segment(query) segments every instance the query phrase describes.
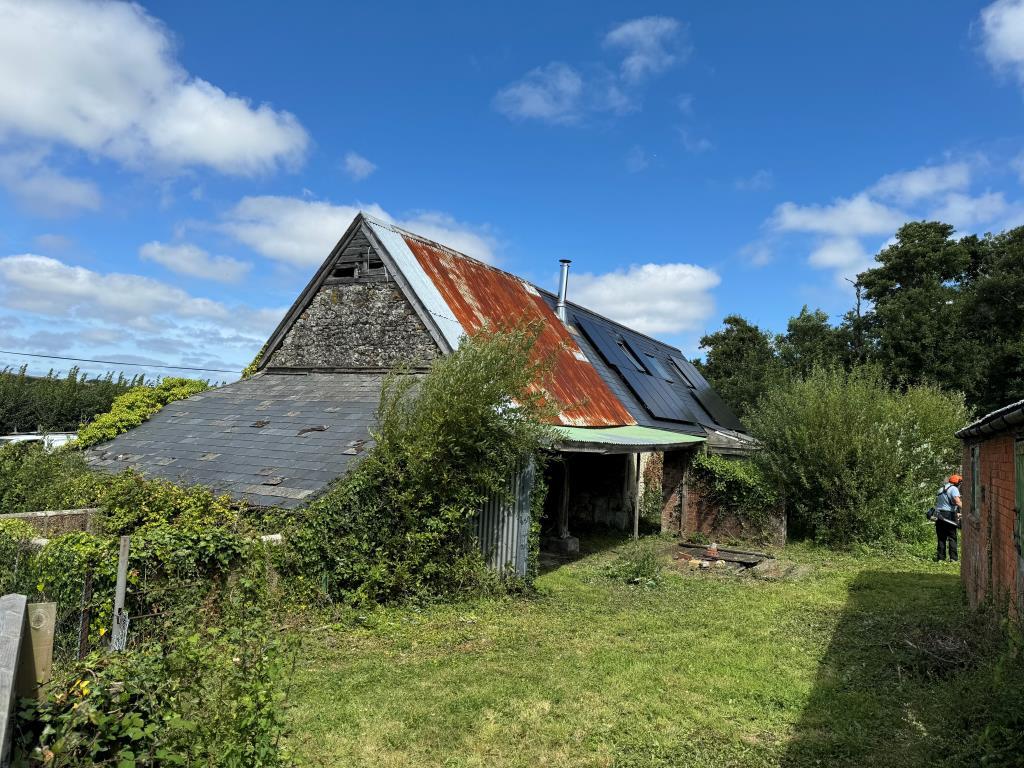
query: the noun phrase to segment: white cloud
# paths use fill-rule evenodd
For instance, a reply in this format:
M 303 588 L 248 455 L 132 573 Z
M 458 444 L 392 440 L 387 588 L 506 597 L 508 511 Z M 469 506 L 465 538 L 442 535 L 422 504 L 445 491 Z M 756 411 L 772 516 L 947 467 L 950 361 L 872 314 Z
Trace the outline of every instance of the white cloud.
M 636 82 L 649 75 L 663 72 L 672 66 L 686 51 L 678 42 L 681 24 L 674 18 L 658 16 L 648 16 L 624 22 L 611 30 L 604 39 L 604 46 L 626 51 L 626 56 L 621 65 L 622 77 L 628 82 Z
M 65 251 L 71 249 L 74 244 L 74 240 L 64 235 L 49 233 L 46 233 L 35 236 L 33 240 L 37 247 L 41 250 L 49 252 L 56 252 Z
M 307 149 L 308 135 L 293 115 L 262 104 L 257 106 L 186 72 L 175 59 L 169 31 L 137 4 L 92 0 L 0 0 L 0 138 L 59 143 L 136 167 L 154 164 L 171 169 L 186 166 L 206 166 L 225 173 L 250 175 L 297 162 Z
M 909 204 L 934 197 L 945 192 L 964 189 L 969 185 L 971 174 L 969 165 L 964 162 L 956 162 L 943 165 L 922 167 L 908 171 L 895 173 L 884 176 L 869 191 L 882 198 L 893 200 L 902 204 Z
M 1024 0 L 998 0 L 982 10 L 980 18 L 983 50 L 988 60 L 996 69 L 1013 71 L 1020 80 L 1024 83 Z
M 97 210 L 101 207 L 102 196 L 97 186 L 90 181 L 64 175 L 46 164 L 46 153 L 37 150 L 16 152 L 0 155 L 0 183 L 23 208 L 36 215 L 58 217 L 86 210 Z
M 388 216 L 384 217 L 401 227 L 467 255 L 488 263 L 494 264 L 497 260 L 494 252 L 496 245 L 494 238 L 483 228 L 476 228 L 458 221 L 447 213 L 432 211 L 423 211 L 406 218 L 396 220 Z
M 969 230 L 973 227 L 993 222 L 1011 209 L 1002 192 L 991 192 L 976 196 L 959 193 L 954 193 L 947 196 L 940 207 L 931 212 L 929 217 L 952 224 L 960 231 Z
M 739 255 L 745 259 L 751 266 L 758 267 L 766 266 L 774 260 L 774 253 L 772 248 L 767 242 L 759 241 L 755 241 L 740 248 Z
M 349 151 L 345 156 L 344 161 L 344 167 L 347 174 L 354 180 L 359 181 L 368 177 L 378 168 L 375 164 L 363 156 L 353 151 Z
M 0 258 L 0 339 L 12 349 L 103 359 L 166 364 L 199 365 L 216 368 L 239 368 L 250 360 L 284 314 L 285 307 L 228 306 L 219 301 L 193 296 L 171 284 L 134 274 L 102 273 L 43 256 L 24 254 Z M 150 374 L 168 374 L 153 367 Z
M 142 259 L 156 262 L 176 273 L 189 276 L 229 283 L 240 281 L 251 270 L 252 264 L 224 256 L 211 256 L 204 250 L 195 245 L 187 243 L 177 244 L 169 244 L 152 241 L 140 247 L 139 254 Z
M 1017 173 L 1019 181 L 1024 185 L 1024 152 L 1022 152 L 1011 160 L 1011 168 Z
M 256 196 L 244 198 L 226 214 L 221 226 L 224 231 L 267 258 L 298 266 L 318 265 L 325 259 L 361 208 L 357 206 L 337 206 L 327 202 L 280 196 Z M 384 211 L 377 206 L 367 206 L 367 213 L 384 218 Z
M 524 76 L 499 90 L 492 101 L 495 110 L 514 120 L 533 120 L 562 125 L 578 123 L 587 115 L 599 113 L 625 114 L 637 110 L 639 84 L 650 76 L 664 71 L 686 55 L 687 50 L 680 40 L 681 24 L 673 18 L 651 16 L 624 22 L 607 33 L 603 43 L 606 48 L 625 51 L 618 74 L 599 64 L 580 68 L 558 60 L 533 69 Z
M 22 254 L 0 258 L 0 292 L 5 307 L 55 317 L 72 317 L 99 318 L 141 328 L 153 326 L 155 318 L 164 314 L 187 318 L 225 319 L 230 315 L 224 304 L 209 299 L 192 297 L 184 291 L 166 283 L 138 275 L 114 273 L 103 274 L 81 267 L 68 265 L 56 259 L 32 254 Z
M 298 266 L 319 265 L 327 256 L 360 210 L 489 263 L 495 262 L 494 241 L 485 230 L 461 223 L 448 214 L 428 211 L 420 212 L 403 219 L 393 217 L 378 205 L 335 205 L 329 202 L 277 196 L 244 197 L 226 214 L 220 228 L 257 252 L 271 259 Z
M 817 268 L 834 269 L 844 273 L 862 271 L 865 265 L 870 263 L 872 258 L 865 250 L 860 241 L 855 238 L 833 238 L 823 242 L 811 253 L 808 259 L 809 264 Z
M 634 146 L 628 152 L 626 158 L 626 169 L 631 173 L 638 173 L 646 169 L 649 165 L 649 159 L 644 149 L 639 146 Z
M 890 233 L 907 221 L 907 216 L 901 212 L 871 199 L 867 194 L 861 193 L 851 198 L 841 198 L 826 206 L 816 205 L 802 206 L 787 201 L 777 207 L 770 221 L 772 226 L 778 230 L 816 233 L 844 237 Z
M 580 74 L 569 65 L 559 62 L 553 62 L 543 67 L 535 68 L 520 80 L 501 89 L 494 98 L 494 106 L 496 110 L 508 117 L 521 120 L 534 119 L 557 124 L 564 124 L 577 121 L 581 117 L 584 82 Z
M 714 271 L 696 265 L 680 263 L 657 264 L 649 263 L 599 275 L 580 273 L 570 278 L 569 296 L 571 301 L 590 308 L 639 331 L 651 334 L 676 333 L 700 328 L 715 309 L 711 291 L 721 280 Z
M 734 183 L 735 188 L 740 191 L 757 191 L 770 189 L 773 185 L 774 181 L 772 171 L 764 169 L 759 169 L 749 177 L 737 179 Z

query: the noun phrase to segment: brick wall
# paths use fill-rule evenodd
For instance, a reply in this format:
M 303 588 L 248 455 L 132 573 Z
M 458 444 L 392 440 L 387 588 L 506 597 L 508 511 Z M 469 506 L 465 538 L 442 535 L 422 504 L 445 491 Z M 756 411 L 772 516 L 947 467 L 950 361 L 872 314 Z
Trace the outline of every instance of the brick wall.
M 1020 558 L 1014 541 L 1015 505 L 1014 434 L 1004 434 L 964 446 L 964 481 L 961 488 L 965 513 L 963 517 L 961 574 L 969 602 L 973 607 L 986 600 L 1006 601 L 1020 611 L 1024 596 L 1020 587 Z M 972 459 L 972 444 L 979 447 L 980 498 L 974 499 L 974 469 Z
M 654 472 L 661 470 L 662 501 L 661 526 L 663 532 L 689 538 L 698 533 L 722 540 L 761 541 L 781 547 L 785 542 L 786 526 L 784 506 L 780 506 L 769 529 L 763 532 L 754 530 L 733 515 L 723 512 L 692 483 L 687 482 L 687 469 L 695 453 L 694 449 L 665 452 L 661 454 L 652 454 L 642 472 L 645 483 L 655 482 Z

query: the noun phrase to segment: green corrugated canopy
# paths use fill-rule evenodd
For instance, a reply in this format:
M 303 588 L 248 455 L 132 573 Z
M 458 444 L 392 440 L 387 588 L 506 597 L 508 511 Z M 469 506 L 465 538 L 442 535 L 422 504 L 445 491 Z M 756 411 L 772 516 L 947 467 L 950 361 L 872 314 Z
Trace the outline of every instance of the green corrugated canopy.
M 565 451 L 608 453 L 625 453 L 666 450 L 706 441 L 705 437 L 691 435 L 640 426 L 626 426 L 595 428 L 555 426 L 557 437 L 554 448 Z

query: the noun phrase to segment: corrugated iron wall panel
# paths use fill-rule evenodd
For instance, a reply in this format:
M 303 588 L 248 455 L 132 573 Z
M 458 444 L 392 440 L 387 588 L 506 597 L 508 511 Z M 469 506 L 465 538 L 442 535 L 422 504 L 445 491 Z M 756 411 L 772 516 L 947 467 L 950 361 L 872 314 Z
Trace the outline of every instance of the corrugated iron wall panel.
M 501 574 L 513 574 L 520 577 L 526 576 L 528 559 L 531 516 L 530 501 L 535 474 L 535 465 L 531 462 L 518 468 L 508 482 L 505 494 L 493 494 L 483 506 L 476 518 L 476 533 L 485 561 L 490 569 Z

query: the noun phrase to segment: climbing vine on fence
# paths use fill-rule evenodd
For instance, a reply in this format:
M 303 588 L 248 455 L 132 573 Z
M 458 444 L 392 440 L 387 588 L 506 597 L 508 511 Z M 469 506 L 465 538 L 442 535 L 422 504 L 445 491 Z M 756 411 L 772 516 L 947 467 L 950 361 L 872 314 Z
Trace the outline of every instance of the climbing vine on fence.
M 770 486 L 756 465 L 744 459 L 732 459 L 710 453 L 699 453 L 691 465 L 690 472 L 695 485 L 720 509 L 737 517 L 743 524 L 752 526 L 760 532 L 765 532 L 772 520 L 779 501 L 779 493 Z

